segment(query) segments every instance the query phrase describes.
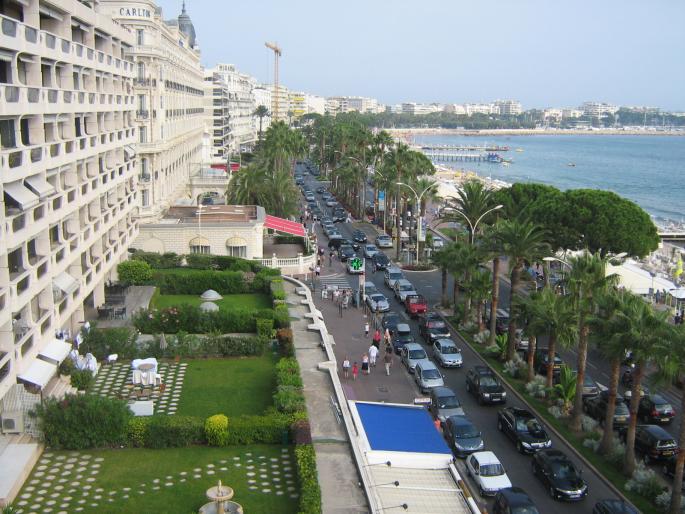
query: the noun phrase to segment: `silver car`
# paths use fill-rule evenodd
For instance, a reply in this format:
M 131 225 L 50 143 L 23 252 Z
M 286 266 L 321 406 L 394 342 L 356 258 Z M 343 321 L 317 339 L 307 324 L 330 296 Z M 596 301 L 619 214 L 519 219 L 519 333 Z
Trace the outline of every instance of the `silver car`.
M 429 410 L 433 415 L 437 419 L 444 425 L 445 420 L 451 416 L 458 415 L 463 416 L 465 413 L 461 403 L 452 389 L 445 387 L 436 387 L 432 389 L 430 396 L 431 400 Z
M 414 287 L 407 279 L 401 279 L 396 281 L 393 288 L 395 293 L 396 298 L 403 303 L 408 295 L 416 295 L 417 293 Z
M 386 312 L 390 310 L 390 306 L 388 300 L 383 294 L 379 293 L 372 294 L 374 295 L 367 296 L 366 301 L 368 305 L 372 312 Z
M 433 236 L 433 241 L 432 245 L 434 249 L 440 249 L 444 248 L 444 242 L 442 238 L 441 237 L 435 236 L 434 238 Z
M 395 267 L 388 267 L 384 274 L 384 282 L 388 288 L 393 289 L 394 285 L 396 281 L 405 278 L 402 272 L 399 268 Z
M 406 343 L 401 350 L 401 361 L 407 368 L 410 373 L 414 373 L 417 363 L 425 361 L 428 361 L 427 354 L 420 344 L 416 343 Z
M 438 339 L 433 344 L 433 355 L 436 361 L 443 367 L 462 367 L 463 361 L 461 351 L 451 339 Z
M 378 236 L 377 236 L 375 241 L 377 246 L 380 248 L 392 248 L 393 246 L 392 238 L 387 235 L 383 234 Z
M 440 387 L 444 386 L 443 376 L 435 365 L 431 361 L 427 360 L 428 361 L 422 361 L 416 364 L 415 369 L 415 381 L 421 392 L 425 393 L 435 387 Z
M 364 293 L 367 297 L 368 296 L 379 293 L 379 292 L 376 286 L 373 282 L 369 282 L 367 281 L 365 282 L 364 283 Z
M 364 252 L 364 256 L 367 258 L 372 258 L 375 254 L 379 253 L 379 249 L 373 244 L 368 244 L 363 246 Z

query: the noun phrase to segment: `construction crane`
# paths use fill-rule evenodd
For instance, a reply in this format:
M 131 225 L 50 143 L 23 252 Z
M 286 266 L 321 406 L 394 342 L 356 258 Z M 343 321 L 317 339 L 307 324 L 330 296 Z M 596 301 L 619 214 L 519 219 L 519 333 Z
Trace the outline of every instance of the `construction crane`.
M 266 42 L 265 45 L 266 47 L 274 52 L 274 97 L 272 102 L 273 106 L 272 118 L 274 121 L 278 121 L 279 115 L 279 59 L 282 55 L 282 51 L 280 47 L 275 43 Z

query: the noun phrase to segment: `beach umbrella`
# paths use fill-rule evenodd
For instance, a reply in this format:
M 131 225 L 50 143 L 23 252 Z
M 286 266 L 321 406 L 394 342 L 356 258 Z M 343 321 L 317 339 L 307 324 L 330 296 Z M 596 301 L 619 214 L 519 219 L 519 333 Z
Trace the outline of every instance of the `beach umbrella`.
M 222 299 L 222 296 L 214 290 L 210 289 L 208 290 L 207 290 L 202 294 L 200 298 L 205 301 L 217 301 Z
M 168 344 L 166 340 L 165 335 L 164 333 L 161 333 L 159 344 L 160 349 L 163 350 L 167 349 L 168 348 Z

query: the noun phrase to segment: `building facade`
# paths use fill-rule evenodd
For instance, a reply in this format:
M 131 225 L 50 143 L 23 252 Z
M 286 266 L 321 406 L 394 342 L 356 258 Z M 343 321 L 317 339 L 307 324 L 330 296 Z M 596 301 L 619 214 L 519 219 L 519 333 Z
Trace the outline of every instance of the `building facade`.
M 136 106 L 135 117 L 138 130 L 137 145 L 139 218 L 143 223 L 155 221 L 177 199 L 185 195 L 189 178 L 200 169 L 204 126 L 204 73 L 200 63 L 200 52 L 195 39 L 195 30 L 184 7 L 177 19 L 164 21 L 160 10 L 152 0 L 134 1 L 100 0 L 101 8 L 134 34 L 134 44 L 129 55 L 135 63 L 134 93 Z
M 229 157 L 230 135 L 229 92 L 226 82 L 220 74 L 207 70 L 205 73 L 204 86 L 205 138 L 202 162 L 213 164 L 218 163 L 226 165 Z
M 272 92 L 272 88 L 264 85 L 258 85 L 253 89 L 253 93 L 255 100 L 255 109 L 260 106 L 266 107 L 268 111 L 268 115 L 261 118 L 254 116 L 253 120 L 255 131 L 258 137 L 260 130 L 263 132 L 270 126 L 271 122 Z
M 0 409 L 8 409 L 9 396 L 25 394 L 17 390 L 17 381 L 45 387 L 22 376 L 37 376 L 35 369 L 49 370 L 43 379 L 54 373 L 38 355 L 55 342 L 56 332 L 76 334 L 85 319 L 85 312 L 104 303 L 104 283 L 112 277 L 117 263 L 127 256 L 127 249 L 139 230 L 135 219 L 137 170 L 134 148 L 137 138 L 133 84 L 135 66 L 130 59 L 134 36 L 103 13 L 101 3 L 71 0 L 0 2 L 0 16 L 3 29 L 0 38 L 0 80 L 3 84 L 0 106 L 1 164 L 0 191 L 0 396 L 3 400 Z
M 595 118 L 601 118 L 608 114 L 614 114 L 618 111 L 618 107 L 610 104 L 588 101 L 590 102 L 585 102 L 580 106 L 580 110 L 582 110 L 584 116 Z
M 331 114 L 336 114 L 340 112 L 344 113 L 354 111 L 362 113 L 377 113 L 382 112 L 385 110 L 384 106 L 380 105 L 377 100 L 373 98 L 354 96 L 336 96 L 332 97 L 326 97 L 325 112 Z
M 228 93 L 228 100 L 229 124 L 230 129 L 228 151 L 232 154 L 251 150 L 256 140 L 256 133 L 254 123 L 254 113 L 256 106 L 253 90 L 256 86 L 256 79 L 246 74 L 239 72 L 233 64 L 218 64 L 217 66 L 206 71 L 219 75 L 226 85 Z
M 513 116 L 521 114 L 523 111 L 522 106 L 520 102 L 516 100 L 496 100 L 494 103 L 498 111 L 498 114 L 503 115 Z

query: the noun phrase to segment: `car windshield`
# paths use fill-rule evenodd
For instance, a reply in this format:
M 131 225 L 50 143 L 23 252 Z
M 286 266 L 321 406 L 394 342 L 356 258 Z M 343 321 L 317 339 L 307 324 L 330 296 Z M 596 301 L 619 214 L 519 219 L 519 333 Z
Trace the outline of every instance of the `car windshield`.
M 442 346 L 441 353 L 444 354 L 459 354 L 458 349 L 454 346 Z
M 438 398 L 438 407 L 444 409 L 457 408 L 461 406 L 459 400 L 454 396 L 444 396 Z
M 385 297 L 382 295 L 378 294 L 376 295 L 372 295 L 371 297 L 374 302 L 378 302 L 385 301 Z
M 504 474 L 504 469 L 501 464 L 497 463 L 495 464 L 491 464 L 481 465 L 479 469 L 480 469 L 480 475 L 486 477 L 499 476 Z
M 617 416 L 627 416 L 629 415 L 629 411 L 628 406 L 624 403 L 626 402 L 616 401 L 615 407 L 615 411 L 614 415 Z
M 422 375 L 424 379 L 437 379 L 441 378 L 440 375 L 439 371 L 436 369 L 428 369 L 422 371 Z
M 554 478 L 565 479 L 574 479 L 578 477 L 575 467 L 569 462 L 558 462 L 552 464 L 552 470 Z
M 411 304 L 422 303 L 424 302 L 424 299 L 421 297 L 410 297 L 409 299 L 409 303 Z
M 467 425 L 458 425 L 455 429 L 455 435 L 460 438 L 476 438 L 482 436 L 475 426 L 469 424 Z
M 413 290 L 413 286 L 410 284 L 400 284 L 399 289 L 402 291 L 409 291 Z
M 389 262 L 387 256 L 379 254 L 377 254 L 377 255 L 375 258 L 377 263 L 385 263 Z
M 538 510 L 535 506 L 531 505 L 524 505 L 526 506 L 522 506 L 512 507 L 510 511 L 511 513 L 512 514 L 539 514 Z
M 482 375 L 480 379 L 480 384 L 481 386 L 490 387 L 494 387 L 498 385 L 498 383 L 494 377 L 489 375 Z
M 426 358 L 426 354 L 424 350 L 420 349 L 421 350 L 412 350 L 408 352 L 408 355 L 410 359 L 419 360 L 417 359 L 422 359 Z
M 402 278 L 402 273 L 398 272 L 393 272 L 388 274 L 389 279 L 396 280 L 398 280 Z
M 405 334 L 402 334 L 398 335 L 398 340 L 404 342 L 408 342 L 413 341 L 413 336 L 409 333 Z
M 445 328 L 446 324 L 444 321 L 440 320 L 435 320 L 427 322 L 429 328 Z

